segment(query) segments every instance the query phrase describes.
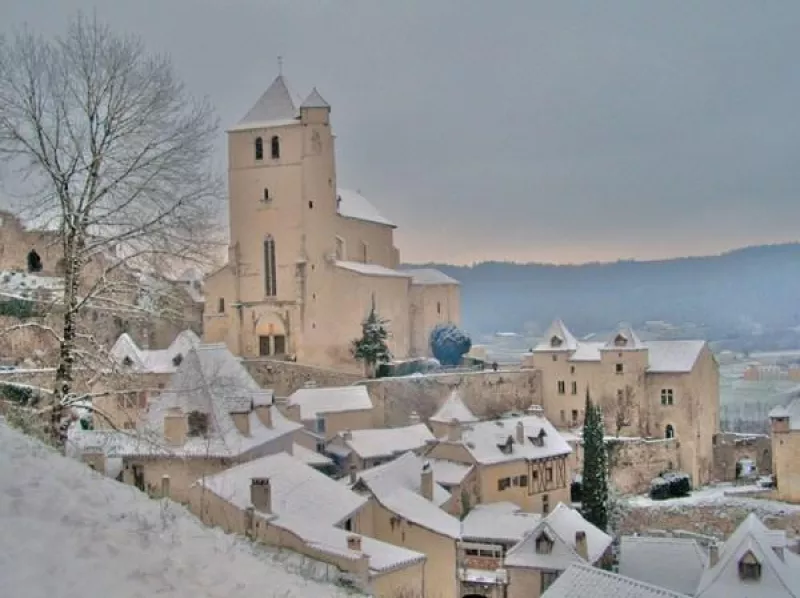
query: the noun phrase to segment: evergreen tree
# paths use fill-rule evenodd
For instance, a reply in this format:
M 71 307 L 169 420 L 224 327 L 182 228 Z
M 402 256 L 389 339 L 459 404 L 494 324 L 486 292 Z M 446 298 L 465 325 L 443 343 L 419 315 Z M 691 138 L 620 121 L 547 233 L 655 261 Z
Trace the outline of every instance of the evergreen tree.
M 592 402 L 587 388 L 583 434 L 583 447 L 584 453 L 582 485 L 582 514 L 587 521 L 604 531 L 608 528 L 608 506 L 607 459 L 604 438 L 604 427 L 601 409 Z
M 392 357 L 386 342 L 389 336 L 388 321 L 380 317 L 376 310 L 374 297 L 373 295 L 370 313 L 362 323 L 362 336 L 352 342 L 352 352 L 354 357 L 364 363 L 367 377 L 374 376 L 377 364 L 389 362 Z

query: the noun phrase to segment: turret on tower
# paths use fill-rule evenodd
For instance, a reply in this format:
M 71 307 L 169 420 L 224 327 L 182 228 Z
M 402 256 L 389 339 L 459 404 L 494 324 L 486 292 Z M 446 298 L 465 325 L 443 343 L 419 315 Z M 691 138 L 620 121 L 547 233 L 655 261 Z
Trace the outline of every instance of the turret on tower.
M 300 116 L 301 122 L 309 124 L 328 124 L 331 107 L 323 98 L 315 87 L 306 99 L 302 103 L 300 107 Z

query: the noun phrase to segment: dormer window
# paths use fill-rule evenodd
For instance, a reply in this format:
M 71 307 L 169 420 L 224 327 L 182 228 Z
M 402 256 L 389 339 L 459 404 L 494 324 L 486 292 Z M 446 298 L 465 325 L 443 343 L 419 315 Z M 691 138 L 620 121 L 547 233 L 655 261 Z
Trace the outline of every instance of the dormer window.
M 563 343 L 563 339 L 562 339 L 557 335 L 555 335 L 551 337 L 550 342 L 551 347 L 555 348 L 560 347 Z
M 541 447 L 544 446 L 545 439 L 547 435 L 546 431 L 542 428 L 536 436 L 528 437 L 531 443 L 535 446 Z
M 536 540 L 536 554 L 550 554 L 552 550 L 553 543 L 548 536 L 543 532 Z
M 758 581 L 761 577 L 761 565 L 752 552 L 748 552 L 740 559 L 738 566 L 739 576 L 741 580 L 748 581 Z
M 615 337 L 614 342 L 615 346 L 622 347 L 626 346 L 628 341 L 628 340 L 624 335 L 620 334 L 619 334 Z
M 278 136 L 273 136 L 271 139 L 271 156 L 274 161 L 280 158 L 280 141 Z
M 132 366 L 133 365 L 133 361 L 132 360 L 129 356 L 125 356 L 123 360 L 122 361 L 123 366 L 128 367 Z
M 506 440 L 502 443 L 498 443 L 498 447 L 500 451 L 504 454 L 511 454 L 513 450 L 513 445 L 514 441 L 511 435 L 509 435 Z
M 263 160 L 263 141 L 261 137 L 257 137 L 255 140 L 254 145 L 255 161 L 259 161 Z
M 191 437 L 198 437 L 207 435 L 208 431 L 208 414 L 197 411 L 193 411 L 188 414 L 187 422 L 188 424 L 188 435 Z
M 183 360 L 183 356 L 180 352 L 173 357 L 172 362 L 173 364 L 176 368 L 180 366 Z

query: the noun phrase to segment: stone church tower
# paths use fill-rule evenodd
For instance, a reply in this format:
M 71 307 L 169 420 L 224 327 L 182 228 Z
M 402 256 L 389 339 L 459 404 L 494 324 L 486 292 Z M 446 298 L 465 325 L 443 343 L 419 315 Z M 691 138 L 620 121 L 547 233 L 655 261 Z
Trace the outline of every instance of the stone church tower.
M 247 357 L 266 356 L 336 367 L 355 367 L 349 349 L 374 298 L 380 315 L 390 321 L 392 353 L 399 358 L 427 353 L 427 333 L 437 322 L 460 321 L 459 283 L 434 269 L 398 271 L 399 255 L 393 243 L 394 225 L 360 194 L 337 188 L 334 142 L 330 121 L 331 107 L 315 88 L 297 108 L 282 75 L 278 76 L 242 120 L 228 131 L 228 177 L 230 204 L 230 239 L 228 263 L 206 280 L 205 342 L 225 342 L 234 353 Z

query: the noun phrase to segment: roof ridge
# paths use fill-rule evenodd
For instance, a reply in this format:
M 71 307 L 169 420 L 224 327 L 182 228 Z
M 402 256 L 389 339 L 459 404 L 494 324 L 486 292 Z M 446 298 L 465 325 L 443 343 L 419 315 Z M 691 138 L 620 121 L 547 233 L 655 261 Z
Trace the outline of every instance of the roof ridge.
M 574 567 L 595 575 L 601 575 L 613 580 L 617 579 L 626 583 L 629 585 L 636 586 L 652 590 L 666 597 L 683 598 L 688 598 L 686 595 L 658 586 L 600 568 L 592 566 L 588 564 L 580 563 L 573 563 L 568 569 Z

